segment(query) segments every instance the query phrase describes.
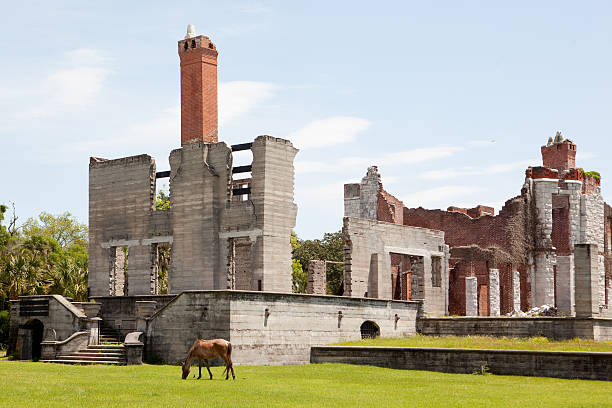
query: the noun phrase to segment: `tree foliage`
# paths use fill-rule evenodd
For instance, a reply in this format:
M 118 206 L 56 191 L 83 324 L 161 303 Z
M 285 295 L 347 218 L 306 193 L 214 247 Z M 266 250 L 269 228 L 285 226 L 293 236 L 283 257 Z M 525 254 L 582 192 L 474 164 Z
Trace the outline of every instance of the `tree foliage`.
M 36 219 L 30 218 L 19 231 L 13 227 L 12 232 L 3 223 L 6 206 L 0 206 L 0 309 L 7 308 L 7 299 L 15 299 L 20 295 L 60 294 L 80 301 L 87 300 L 88 269 L 87 228 L 69 213 L 54 215 L 44 212 Z M 12 222 L 18 218 L 13 214 Z
M 158 294 L 168 294 L 168 271 L 170 263 L 171 249 L 170 245 L 166 244 L 158 244 L 158 260 L 159 264 L 158 273 Z M 165 184 L 158 192 L 156 198 L 156 209 L 162 211 L 170 208 L 170 201 L 169 194 L 165 191 Z
M 323 239 L 307 240 L 301 240 L 293 232 L 292 237 L 293 271 L 293 287 L 295 292 L 302 293 L 306 292 L 307 272 L 308 265 L 310 260 L 322 260 L 339 262 L 343 262 L 344 243 L 341 232 L 340 231 L 332 233 L 325 233 Z M 342 290 L 343 265 L 339 264 L 331 263 L 327 265 L 327 294 L 338 295 Z M 300 264 L 297 266 L 295 261 Z

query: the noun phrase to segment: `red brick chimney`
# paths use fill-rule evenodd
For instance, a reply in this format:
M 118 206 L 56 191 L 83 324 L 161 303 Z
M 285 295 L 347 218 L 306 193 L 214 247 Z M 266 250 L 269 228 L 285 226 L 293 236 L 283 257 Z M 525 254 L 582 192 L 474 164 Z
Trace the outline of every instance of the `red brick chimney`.
M 567 170 L 575 168 L 576 146 L 572 141 L 564 139 L 560 132 L 557 133 L 554 139 L 551 137 L 547 145 L 541 147 L 543 166 L 561 171 Z
M 218 142 L 218 117 L 217 94 L 217 59 L 218 53 L 214 44 L 205 36 L 196 36 L 193 26 L 189 25 L 185 39 L 178 41 L 178 51 L 180 59 L 181 73 L 181 146 L 197 142 L 214 143 Z

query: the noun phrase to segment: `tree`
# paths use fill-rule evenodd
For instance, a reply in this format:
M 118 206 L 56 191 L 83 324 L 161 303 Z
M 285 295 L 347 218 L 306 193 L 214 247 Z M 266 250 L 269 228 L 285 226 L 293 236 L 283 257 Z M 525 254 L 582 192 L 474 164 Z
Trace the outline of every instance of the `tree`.
M 82 224 L 69 212 L 58 215 L 54 215 L 43 211 L 38 217 L 38 219 L 30 218 L 25 222 L 22 228 L 23 233 L 26 237 L 39 236 L 47 236 L 51 237 L 64 249 L 71 247 L 72 245 L 87 246 L 88 236 L 88 229 L 86 225 Z
M 295 240 L 295 245 L 292 241 L 293 259 L 299 262 L 303 271 L 307 271 L 308 265 L 310 260 L 322 260 L 339 262 L 343 262 L 344 242 L 341 231 L 331 233 L 325 233 L 322 240 L 317 239 L 313 240 L 300 240 L 296 235 Z M 342 285 L 343 267 L 341 264 L 328 264 L 327 269 L 327 293 L 335 295 L 339 293 Z M 305 291 L 306 274 L 303 276 L 298 273 L 299 279 L 294 280 L 294 288 L 301 288 L 302 283 Z
M 168 269 L 170 264 L 171 248 L 169 244 L 158 244 L 158 294 L 168 294 Z M 170 208 L 170 199 L 166 189 L 165 185 L 157 192 L 156 203 L 156 209 L 162 211 Z

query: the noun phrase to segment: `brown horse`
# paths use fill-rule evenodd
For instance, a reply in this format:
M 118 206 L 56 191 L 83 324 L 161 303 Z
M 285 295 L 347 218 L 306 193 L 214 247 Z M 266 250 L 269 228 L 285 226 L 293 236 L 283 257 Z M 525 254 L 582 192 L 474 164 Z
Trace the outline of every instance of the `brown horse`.
M 186 379 L 189 374 L 192 360 L 197 358 L 199 365 L 199 374 L 198 379 L 202 378 L 201 377 L 202 359 L 205 363 L 211 380 L 212 380 L 212 374 L 210 370 L 208 360 L 220 356 L 225 362 L 225 368 L 224 372 L 226 381 L 229 377 L 229 372 L 231 369 L 232 377 L 235 381 L 235 376 L 231 356 L 232 348 L 231 343 L 223 339 L 205 340 L 197 339 L 189 351 L 185 360 L 182 364 L 182 379 Z

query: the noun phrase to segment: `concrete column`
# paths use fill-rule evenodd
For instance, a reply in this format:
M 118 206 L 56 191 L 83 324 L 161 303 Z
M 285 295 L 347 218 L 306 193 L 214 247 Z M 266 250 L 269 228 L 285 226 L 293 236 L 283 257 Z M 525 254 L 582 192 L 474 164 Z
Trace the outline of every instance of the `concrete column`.
M 319 294 L 323 295 L 326 294 L 326 262 L 323 260 L 311 260 L 309 262 L 307 274 L 308 274 L 307 289 L 307 294 Z
M 490 316 L 500 316 L 500 284 L 499 269 L 489 269 L 489 296 Z
M 556 260 L 555 254 L 551 252 L 546 251 L 535 254 L 535 271 L 534 282 L 532 282 L 532 290 L 534 294 L 535 303 L 533 307 L 545 305 L 554 305 L 555 290 L 554 281 L 554 267 Z
M 477 279 L 476 277 L 465 277 L 465 285 L 466 307 L 466 316 L 478 316 L 478 312 Z
M 513 298 L 513 312 L 517 312 L 521 310 L 521 303 L 520 280 L 520 275 L 519 271 L 512 271 Z
M 379 267 L 378 269 L 379 263 L 379 254 L 374 253 L 371 254 L 370 263 L 368 283 L 368 297 L 373 298 L 378 298 L 378 287 Z
M 574 258 L 575 262 L 575 309 L 577 317 L 594 317 L 599 315 L 599 278 L 597 245 L 589 244 L 579 244 L 575 246 Z
M 151 317 L 155 312 L 156 305 L 157 301 L 135 301 L 136 315 L 136 321 L 137 331 L 146 332 L 147 318 Z

